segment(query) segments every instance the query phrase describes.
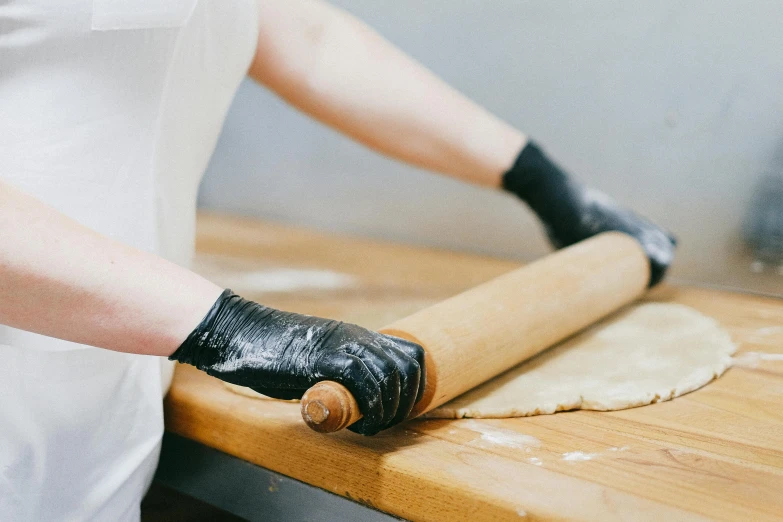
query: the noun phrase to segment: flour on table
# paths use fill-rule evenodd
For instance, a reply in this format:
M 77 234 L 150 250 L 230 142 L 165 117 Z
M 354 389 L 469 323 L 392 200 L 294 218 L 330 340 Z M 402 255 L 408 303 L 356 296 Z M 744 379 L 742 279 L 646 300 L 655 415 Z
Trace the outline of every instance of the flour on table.
M 280 269 L 248 271 L 225 273 L 221 276 L 227 286 L 231 286 L 252 292 L 291 292 L 303 290 L 332 290 L 348 288 L 356 285 L 356 278 L 350 275 L 326 270 Z
M 502 446 L 511 448 L 529 450 L 533 447 L 541 447 L 541 441 L 535 437 L 517 432 L 513 430 L 497 427 L 481 423 L 481 421 L 466 421 L 465 427 L 480 434 L 480 438 L 470 442 L 468 444 L 486 448 L 491 448 L 497 446 Z
M 728 334 L 712 319 L 686 306 L 666 303 L 647 303 L 626 308 L 580 334 L 500 375 L 427 414 L 431 418 L 495 418 L 528 416 L 575 409 L 616 410 L 665 401 L 697 389 L 721 375 L 731 364 L 735 347 Z
M 738 367 L 753 368 L 757 368 L 762 362 L 766 361 L 783 362 L 783 354 L 775 353 L 749 352 L 745 352 L 735 356 L 733 364 Z

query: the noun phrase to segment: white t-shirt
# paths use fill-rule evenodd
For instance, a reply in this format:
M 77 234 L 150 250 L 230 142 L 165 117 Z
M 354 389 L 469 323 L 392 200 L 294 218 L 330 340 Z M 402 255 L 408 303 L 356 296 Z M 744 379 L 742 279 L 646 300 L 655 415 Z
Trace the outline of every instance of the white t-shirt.
M 197 186 L 212 152 L 229 104 L 252 59 L 258 35 L 256 0 L 6 0 L 0 3 L 0 178 L 34 196 L 85 225 L 125 243 L 187 266 L 192 259 Z M 149 484 L 156 465 L 163 428 L 161 398 L 169 383 L 159 358 L 109 352 L 0 326 L 0 521 L 137 520 L 140 500 Z

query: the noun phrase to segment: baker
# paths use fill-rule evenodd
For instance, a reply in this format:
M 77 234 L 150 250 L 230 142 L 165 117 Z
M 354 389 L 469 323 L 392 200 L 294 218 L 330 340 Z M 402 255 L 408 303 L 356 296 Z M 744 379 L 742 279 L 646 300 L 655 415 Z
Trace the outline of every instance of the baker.
M 505 190 L 524 201 L 538 215 L 554 247 L 563 247 L 607 230 L 620 230 L 638 238 L 650 258 L 653 286 L 671 263 L 675 241 L 667 232 L 571 178 L 529 137 L 465 98 L 353 17 L 319 0 L 75 0 L 64 4 L 9 0 L 0 9 L 0 355 L 0 519 L 11 521 L 60 520 L 138 520 L 140 503 L 156 467 L 163 427 L 161 398 L 170 383 L 171 367 L 164 358 L 191 364 L 219 378 L 279 398 L 298 397 L 315 382 L 327 379 L 345 384 L 356 398 L 365 417 L 350 429 L 369 436 L 404 420 L 420 395 L 427 375 L 420 346 L 349 324 L 277 310 L 244 299 L 187 270 L 193 254 L 196 192 L 233 94 L 246 73 L 303 112 L 387 156 L 475 184 Z

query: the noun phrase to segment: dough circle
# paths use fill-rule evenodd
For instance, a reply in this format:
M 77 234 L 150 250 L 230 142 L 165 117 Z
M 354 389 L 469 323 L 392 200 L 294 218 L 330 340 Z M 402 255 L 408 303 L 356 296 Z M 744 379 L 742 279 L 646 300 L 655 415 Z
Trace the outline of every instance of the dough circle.
M 732 363 L 731 355 L 736 349 L 727 332 L 714 320 L 684 305 L 665 303 L 644 303 L 626 308 L 590 328 L 426 414 L 430 418 L 500 418 L 550 414 L 564 410 L 583 409 L 607 411 L 635 407 L 668 400 L 699 388 L 721 375 Z
M 736 348 L 727 332 L 714 320 L 684 305 L 668 303 L 644 303 L 628 307 L 586 330 L 426 414 L 426 418 L 499 418 L 551 414 L 563 410 L 583 409 L 607 411 L 629 408 L 669 400 L 699 388 L 721 375 L 732 363 L 732 355 Z M 257 398 L 273 400 L 247 388 L 224 383 L 233 392 Z

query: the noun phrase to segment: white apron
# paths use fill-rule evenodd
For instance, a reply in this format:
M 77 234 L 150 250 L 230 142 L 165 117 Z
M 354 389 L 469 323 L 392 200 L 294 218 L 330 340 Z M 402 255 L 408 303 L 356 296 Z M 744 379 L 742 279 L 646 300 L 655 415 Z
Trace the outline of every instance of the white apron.
M 231 100 L 250 63 L 258 36 L 255 0 L 5 0 L 0 2 L 0 177 L 87 226 L 123 242 L 187 266 L 192 259 L 197 186 L 212 151 Z M 162 358 L 108 352 L 0 326 L 0 517 L 1 521 L 139 520 L 139 504 L 156 468 L 163 426 L 161 398 L 170 384 L 171 368 Z

